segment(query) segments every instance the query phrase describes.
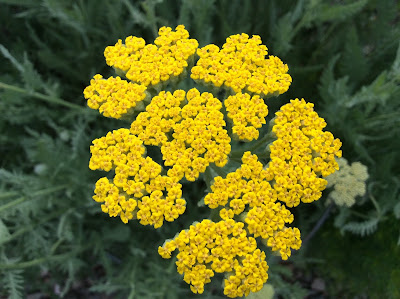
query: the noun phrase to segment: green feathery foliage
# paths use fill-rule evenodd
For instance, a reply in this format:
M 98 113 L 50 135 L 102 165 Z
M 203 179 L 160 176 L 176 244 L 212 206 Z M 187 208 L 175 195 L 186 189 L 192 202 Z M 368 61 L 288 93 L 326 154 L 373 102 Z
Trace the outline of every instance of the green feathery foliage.
M 103 49 L 130 35 L 140 36 L 152 42 L 159 27 L 183 24 L 202 45 L 213 43 L 221 46 L 228 35 L 245 32 L 260 35 L 272 55 L 277 55 L 288 64 L 293 83 L 289 92 L 268 103 L 271 117 L 281 104 L 297 96 L 315 103 L 317 112 L 326 119 L 330 131 L 342 140 L 344 156 L 351 162 L 360 161 L 369 168 L 368 192 L 351 208 L 332 208 L 328 211 L 335 215 L 319 227 L 319 231 L 308 238 L 328 208 L 322 201 L 299 209 L 295 218 L 308 245 L 293 259 L 293 266 L 306 273 L 318 271 L 333 285 L 327 289 L 331 297 L 365 295 L 395 298 L 399 297 L 400 199 L 400 133 L 398 129 L 400 117 L 400 48 L 399 3 L 393 0 L 354 0 L 334 1 L 320 0 L 222 1 L 162 0 L 120 1 L 0 0 L 0 55 L 2 63 L 0 67 L 0 207 L 0 296 L 20 299 L 37 292 L 50 297 L 70 296 L 72 290 L 85 297 L 92 293 L 104 293 L 116 298 L 185 298 L 191 295 L 174 268 L 174 261 L 160 260 L 156 248 L 177 231 L 204 217 L 206 209 L 197 206 L 207 187 L 203 184 L 183 185 L 184 196 L 188 201 L 187 210 L 178 223 L 172 223 L 155 231 L 132 224 L 127 226 L 104 215 L 91 198 L 95 181 L 102 175 L 88 170 L 90 141 L 116 127 L 129 125 L 101 117 L 87 108 L 82 92 L 94 74 L 114 75 L 104 62 Z M 270 282 L 276 295 L 285 298 L 302 298 L 309 293 L 305 285 L 296 284 L 288 265 L 271 261 Z M 224 298 L 220 292 L 223 277 L 218 277 L 200 298 Z M 89 285 L 76 290 L 74 284 L 89 280 Z M 310 256 L 324 262 L 320 268 L 310 260 Z

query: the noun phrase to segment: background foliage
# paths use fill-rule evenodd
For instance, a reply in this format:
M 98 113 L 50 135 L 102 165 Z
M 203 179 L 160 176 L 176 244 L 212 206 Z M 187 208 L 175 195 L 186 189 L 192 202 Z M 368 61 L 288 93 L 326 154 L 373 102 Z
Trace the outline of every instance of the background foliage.
M 129 35 L 141 36 L 152 43 L 160 26 L 184 24 L 201 46 L 212 42 L 221 46 L 228 35 L 244 32 L 260 35 L 271 54 L 279 56 L 288 66 L 294 81 L 288 93 L 267 102 L 272 113 L 291 98 L 303 98 L 316 104 L 316 111 L 327 120 L 329 130 L 342 140 L 344 156 L 351 162 L 359 161 L 368 166 L 370 176 L 366 195 L 352 209 L 327 206 L 323 198 L 315 204 L 303 206 L 295 211 L 296 223 L 306 238 L 302 250 L 292 258 L 288 266 L 271 257 L 270 282 L 277 295 L 287 298 L 299 298 L 316 295 L 305 279 L 297 279 L 296 273 L 301 272 L 303 277 L 323 277 L 328 286 L 320 296 L 342 297 L 367 296 L 374 298 L 399 298 L 400 274 L 400 172 L 400 44 L 400 2 L 392 0 L 298 0 L 242 1 L 214 0 L 72 1 L 50 0 L 0 0 L 0 130 L 0 296 L 19 298 L 38 293 L 48 296 L 89 297 L 97 293 L 124 298 L 185 298 L 193 295 L 176 272 L 173 260 L 164 261 L 157 255 L 157 247 L 193 222 L 208 216 L 206 209 L 196 207 L 206 187 L 201 183 L 183 187 L 188 204 L 187 212 L 177 221 L 156 230 L 132 222 L 127 225 L 102 213 L 99 207 L 91 198 L 96 180 L 101 174 L 88 170 L 90 140 L 103 135 L 108 131 L 129 124 L 104 118 L 87 109 L 81 92 L 94 74 L 112 75 L 112 70 L 106 66 L 103 55 L 104 48 Z M 216 279 L 199 298 L 221 298 L 221 279 Z

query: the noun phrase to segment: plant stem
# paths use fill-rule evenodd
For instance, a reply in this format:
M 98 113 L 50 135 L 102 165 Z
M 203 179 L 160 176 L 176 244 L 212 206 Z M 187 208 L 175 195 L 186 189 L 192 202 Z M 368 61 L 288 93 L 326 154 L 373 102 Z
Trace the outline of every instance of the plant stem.
M 372 189 L 375 184 L 376 183 L 371 183 L 368 187 L 368 189 L 369 197 L 373 204 L 377 212 L 378 216 L 378 218 L 381 218 L 382 214 L 381 208 L 380 207 L 374 196 L 372 194 Z
M 364 219 L 369 219 L 369 217 L 363 214 L 356 211 L 350 210 L 350 213 Z
M 20 193 L 12 191 L 10 192 L 5 192 L 0 194 L 0 199 L 6 198 L 9 197 L 17 196 Z
M 61 185 L 63 186 L 52 187 L 54 188 L 49 188 L 37 191 L 32 193 L 29 197 L 23 196 L 5 204 L 1 206 L 0 207 L 0 213 L 9 208 L 19 204 L 31 198 L 31 197 L 35 197 L 52 193 L 63 189 L 67 187 L 67 185 Z
M 379 205 L 376 200 L 372 194 L 369 195 L 369 196 L 373 204 L 377 211 L 378 217 L 379 218 L 381 218 L 382 214 L 381 209 Z
M 324 212 L 323 214 L 311 231 L 304 239 L 303 244 L 303 246 L 305 246 L 317 232 L 322 226 L 328 218 L 331 211 L 334 205 L 335 204 L 331 203 Z
M 0 88 L 10 90 L 30 96 L 45 101 L 49 103 L 60 105 L 73 109 L 83 110 L 83 111 L 87 112 L 90 110 L 86 108 L 66 101 L 60 98 L 46 95 L 37 92 L 26 90 L 26 89 L 0 82 Z
M 23 202 L 28 199 L 25 197 L 21 197 L 17 199 L 7 203 L 7 204 L 1 206 L 0 209 L 0 213 L 9 208 L 19 204 Z
M 261 146 L 264 144 L 266 144 L 271 141 L 276 139 L 273 137 L 272 137 L 270 133 L 268 133 L 263 137 L 255 142 L 251 146 L 245 147 L 242 150 L 232 151 L 229 156 L 233 159 L 238 158 L 238 157 L 241 158 L 244 152 L 249 151 L 253 153 L 256 150 Z
M 206 184 L 207 188 L 209 188 L 210 190 L 212 179 L 213 181 L 213 177 L 211 172 L 210 165 L 206 168 L 206 169 L 204 173 L 204 180 Z
M 222 169 L 221 168 L 216 166 L 215 164 L 211 164 L 210 166 L 212 170 L 213 170 L 220 176 L 226 176 L 226 172 Z

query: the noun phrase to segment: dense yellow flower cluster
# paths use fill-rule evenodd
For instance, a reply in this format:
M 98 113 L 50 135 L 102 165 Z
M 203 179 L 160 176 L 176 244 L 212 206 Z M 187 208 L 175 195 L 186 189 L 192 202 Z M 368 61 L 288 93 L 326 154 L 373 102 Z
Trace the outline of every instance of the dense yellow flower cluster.
M 363 196 L 366 192 L 366 181 L 369 177 L 367 167 L 359 162 L 355 162 L 349 165 L 348 161 L 344 158 L 339 158 L 338 162 L 340 170 L 330 175 L 326 178 L 328 182 L 327 187 L 334 187 L 334 189 L 330 192 L 328 197 L 328 201 L 333 201 L 336 205 L 341 206 L 345 206 L 350 207 L 355 204 L 357 196 Z
M 268 170 L 274 182 L 274 188 L 277 192 L 278 199 L 284 202 L 289 207 L 297 206 L 300 202 L 309 203 L 319 199 L 322 195 L 321 192 L 326 186 L 327 182 L 318 175 L 326 176 L 332 173 L 339 168 L 334 156 L 341 157 L 341 143 L 339 139 L 334 139 L 333 135 L 329 132 L 323 132 L 322 130 L 326 125 L 325 121 L 314 111 L 312 103 L 307 103 L 303 100 L 294 99 L 288 104 L 284 105 L 276 114 L 272 131 L 276 134 L 277 140 L 272 143 L 269 148 L 270 152 L 270 161 Z
M 263 99 L 257 95 L 252 97 L 246 93 L 238 93 L 227 98 L 224 102 L 226 109 L 228 118 L 229 118 L 233 121 L 232 131 L 233 135 L 240 140 L 247 141 L 251 141 L 259 138 L 259 133 L 258 129 L 262 127 L 262 125 L 266 123 L 265 118 L 268 114 L 268 108 Z
M 140 111 L 144 109 L 143 101 L 150 100 L 149 94 L 146 91 L 146 87 L 143 85 L 134 84 L 121 79 L 120 77 L 111 77 L 107 79 L 103 79 L 102 75 L 98 74 L 97 73 L 91 81 L 89 86 L 85 88 L 84 93 L 85 98 L 89 101 L 87 103 L 89 108 L 97 110 L 105 116 L 118 119 L 125 115 L 131 115 L 135 110 Z
M 186 93 L 182 90 L 176 90 L 173 94 L 163 91 L 152 99 L 151 103 L 146 107 L 146 112 L 142 112 L 131 125 L 131 133 L 136 135 L 147 145 L 160 146 L 165 166 L 171 166 L 167 174 L 178 181 L 184 177 L 190 181 L 195 181 L 211 162 L 222 168 L 227 162 L 227 157 L 231 149 L 230 142 L 231 140 L 225 128 L 224 116 L 221 111 L 222 103 L 210 93 L 205 92 L 201 94 L 197 89 L 193 88 Z
M 192 68 L 191 75 L 192 79 L 206 83 L 209 83 L 217 87 L 224 85 L 232 89 L 234 93 L 245 92 L 257 94 L 263 97 L 282 94 L 287 91 L 292 81 L 291 75 L 287 74 L 288 70 L 288 66 L 281 61 L 278 57 L 270 56 L 267 60 L 265 57 L 268 53 L 267 47 L 261 44 L 261 38 L 255 34 L 251 39 L 247 34 L 242 34 L 234 35 L 227 38 L 226 42 L 221 49 L 217 46 L 212 44 L 198 49 L 197 53 L 200 57 L 196 65 Z
M 216 223 L 209 220 L 204 220 L 200 223 L 191 226 L 189 230 L 183 231 L 172 240 L 165 242 L 163 246 L 159 248 L 159 254 L 164 258 L 170 258 L 173 251 L 177 249 L 179 250 L 177 257 L 177 268 L 179 273 L 184 275 L 184 281 L 190 285 L 191 290 L 195 293 L 203 293 L 205 284 L 210 282 L 215 273 L 221 273 L 225 272 L 229 273 L 224 281 L 224 294 L 232 298 L 240 296 L 248 295 L 250 291 L 255 292 L 259 291 L 268 278 L 267 270 L 268 266 L 265 260 L 265 253 L 258 249 L 256 241 L 253 237 L 248 237 L 243 223 L 228 219 Z
M 228 174 L 226 178 L 216 177 L 211 188 L 212 191 L 205 196 L 204 201 L 206 205 L 213 209 L 223 205 L 225 207 L 220 210 L 220 218 L 227 220 L 232 219 L 237 215 L 241 215 L 241 219 L 247 224 L 247 231 L 257 237 L 268 239 L 268 246 L 270 246 L 275 250 L 280 250 L 283 259 L 287 259 L 290 254 L 290 248 L 297 249 L 301 246 L 300 234 L 296 238 L 282 237 L 287 236 L 289 232 L 284 223 L 291 223 L 295 217 L 281 204 L 275 201 L 279 200 L 277 192 L 268 181 L 272 178 L 268 169 L 264 169 L 262 163 L 259 162 L 257 156 L 247 152 L 242 157 L 242 166 L 234 172 Z
M 89 165 L 91 170 L 100 169 L 107 171 L 114 170 L 115 174 L 112 182 L 103 176 L 96 184 L 94 200 L 102 203 L 102 211 L 113 217 L 119 216 L 124 223 L 133 218 L 139 219 L 142 225 L 152 225 L 156 228 L 162 226 L 164 220 L 173 221 L 185 211 L 186 203 L 182 196 L 181 186 L 175 178 L 161 175 L 162 167 L 149 157 L 144 157 L 146 150 L 141 140 L 126 129 L 119 129 L 109 133 L 105 136 L 94 140 L 90 150 L 92 154 Z
M 184 72 L 185 68 L 188 67 L 188 61 L 195 53 L 198 46 L 197 40 L 193 39 L 189 39 L 189 34 L 183 25 L 176 26 L 176 31 L 172 31 L 171 27 L 163 27 L 159 29 L 159 36 L 155 39 L 154 44 L 150 44 L 146 45 L 144 39 L 130 36 L 125 39 L 125 44 L 120 40 L 113 46 L 106 47 L 104 54 L 108 65 L 122 71 L 129 80 L 148 86 L 150 85 L 154 86 L 162 82 L 175 79 Z
M 105 117 L 124 118 L 132 121 L 129 129 L 117 129 L 93 141 L 89 166 L 93 170 L 113 171 L 113 179 L 103 177 L 97 181 L 93 200 L 102 203 L 101 210 L 113 217 L 119 216 L 124 223 L 136 218 L 144 225 L 162 226 L 165 221 L 173 221 L 186 211 L 186 202 L 182 197 L 181 180 L 195 181 L 211 165 L 230 169 L 225 178 L 215 177 L 204 200 L 206 205 L 217 212 L 222 221 L 204 220 L 183 231 L 159 248 L 159 254 L 164 258 L 171 258 L 172 252 L 178 249 L 177 268 L 194 293 L 201 293 L 216 273 L 225 273 L 224 294 L 230 297 L 246 296 L 261 289 L 268 278 L 265 253 L 259 249 L 255 238 L 260 237 L 262 242 L 286 260 L 291 254 L 291 250 L 301 248 L 300 229 L 285 227 L 294 221 L 293 215 L 286 207 L 296 207 L 301 201 L 307 203 L 319 199 L 327 182 L 320 177 L 329 175 L 339 168 L 334 157 L 341 157 L 340 142 L 329 132 L 324 132 L 325 122 L 313 109 L 313 104 L 297 99 L 282 107 L 272 122 L 272 132 L 267 135 L 276 138 L 269 146 L 270 162 L 264 167 L 257 156 L 248 151 L 242 154 L 242 163 L 239 168 L 227 163 L 231 148 L 231 132 L 234 139 L 248 142 L 259 139 L 259 129 L 264 123 L 269 110 L 263 98 L 287 92 L 292 80 L 287 67 L 279 58 L 273 56 L 265 57 L 268 53 L 259 36 L 240 34 L 229 37 L 221 49 L 214 44 L 198 49 L 198 41 L 189 38 L 188 33 L 181 24 L 174 30 L 163 26 L 153 44 L 148 44 L 141 38 L 131 36 L 107 48 L 104 53 L 107 64 L 115 68 L 117 73 L 128 80 L 117 77 L 104 78 L 96 74 L 84 92 L 90 108 L 99 110 Z M 201 93 L 195 87 L 187 91 L 176 89 L 176 84 L 172 84 L 164 91 L 168 82 L 177 83 L 193 64 L 196 51 L 200 58 L 191 70 L 191 78 L 212 88 L 215 95 L 220 95 L 214 88 L 224 87 L 226 96 L 220 99 L 208 92 Z M 146 146 L 160 147 L 163 167 L 148 156 Z M 233 129 L 226 126 L 224 111 Z

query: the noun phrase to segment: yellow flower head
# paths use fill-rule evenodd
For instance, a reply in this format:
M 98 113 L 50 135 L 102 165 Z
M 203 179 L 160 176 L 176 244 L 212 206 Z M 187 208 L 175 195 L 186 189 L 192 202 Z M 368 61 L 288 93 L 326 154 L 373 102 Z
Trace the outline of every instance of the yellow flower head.
M 124 223 L 137 218 L 141 224 L 160 228 L 165 221 L 173 221 L 186 211 L 186 202 L 182 197 L 181 180 L 194 181 L 203 173 L 210 188 L 204 199 L 204 204 L 215 211 L 213 216 L 221 218 L 219 222 L 206 219 L 181 232 L 157 249 L 162 258 L 171 258 L 174 251 L 178 250 L 176 266 L 178 271 L 194 293 L 203 293 L 204 287 L 216 273 L 225 273 L 224 294 L 232 298 L 259 291 L 268 279 L 266 255 L 257 245 L 256 238 L 261 237 L 261 243 L 277 252 L 285 260 L 302 245 L 299 228 L 285 226 L 293 222 L 294 216 L 287 208 L 296 207 L 300 202 L 309 203 L 319 199 L 328 181 L 322 179 L 339 168 L 335 158 L 341 156 L 341 142 L 324 129 L 327 123 L 313 110 L 313 104 L 296 99 L 283 106 L 271 122 L 272 131 L 262 138 L 272 138 L 271 143 L 264 145 L 264 158 L 270 158 L 265 166 L 256 154 L 239 150 L 231 155 L 231 140 L 237 141 L 232 146 L 241 149 L 240 141 L 250 142 L 258 139 L 268 113 L 264 98 L 287 92 L 292 80 L 287 67 L 278 57 L 267 56 L 267 47 L 261 44 L 261 37 L 242 34 L 229 36 L 222 48 L 212 44 L 197 50 L 198 42 L 190 37 L 182 24 L 174 30 L 163 26 L 153 44 L 148 44 L 141 38 L 131 36 L 107 48 L 104 53 L 108 65 L 114 67 L 119 77 L 104 79 L 98 73 L 83 92 L 90 108 L 99 110 L 105 117 L 122 118 L 132 121 L 129 129 L 121 128 L 93 141 L 89 166 L 93 170 L 112 171 L 112 176 L 100 178 L 96 184 L 93 199 L 101 204 L 102 211 L 112 217 L 120 217 Z M 186 74 L 186 70 L 191 71 L 191 78 L 211 88 L 211 92 L 200 92 L 197 88 L 177 89 Z M 145 147 L 156 146 L 161 150 L 161 160 L 151 158 L 153 151 Z M 234 161 L 239 154 L 242 162 L 238 168 Z M 209 167 L 224 176 L 215 176 Z M 252 149 L 259 149 L 262 143 L 258 142 Z M 196 51 L 199 58 L 193 67 Z

